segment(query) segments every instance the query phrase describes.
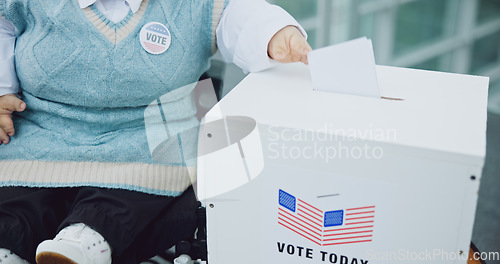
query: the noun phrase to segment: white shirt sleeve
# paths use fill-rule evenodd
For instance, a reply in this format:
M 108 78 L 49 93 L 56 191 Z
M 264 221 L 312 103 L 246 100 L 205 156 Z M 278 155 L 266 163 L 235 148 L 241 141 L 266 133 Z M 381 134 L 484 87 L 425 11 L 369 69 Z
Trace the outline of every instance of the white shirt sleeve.
M 223 13 L 216 32 L 217 44 L 224 60 L 227 62 L 235 64 L 246 72 L 255 72 L 264 70 L 278 63 L 269 58 L 267 51 L 269 42 L 276 33 L 283 28 L 289 25 L 296 26 L 306 38 L 306 33 L 293 17 L 284 10 L 276 5 L 272 5 L 263 0 L 232 0 L 225 9 Z
M 10 22 L 5 19 L 0 17 L 0 96 L 7 94 L 16 93 L 18 92 L 19 84 L 17 77 L 15 68 L 14 55 L 14 49 L 16 40 L 15 29 L 14 25 Z

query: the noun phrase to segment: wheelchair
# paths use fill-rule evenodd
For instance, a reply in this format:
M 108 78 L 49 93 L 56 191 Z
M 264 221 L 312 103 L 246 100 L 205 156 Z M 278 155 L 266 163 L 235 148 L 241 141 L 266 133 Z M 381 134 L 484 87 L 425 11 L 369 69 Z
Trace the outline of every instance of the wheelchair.
M 194 234 L 188 240 L 179 241 L 176 245 L 156 256 L 146 261 L 141 262 L 141 264 L 196 264 L 207 263 L 207 242 L 206 219 L 206 208 L 202 206 L 201 202 L 197 202 L 196 217 L 197 228 Z M 205 73 L 200 77 L 199 81 L 210 79 L 214 90 L 217 101 L 221 100 L 222 94 L 223 80 L 220 74 L 221 70 L 217 69 L 216 71 L 210 70 Z M 203 113 L 209 110 L 207 104 L 202 101 L 206 100 L 203 97 L 207 94 L 203 93 L 196 93 L 195 101 L 197 102 L 197 106 Z M 209 95 L 211 98 L 213 95 Z

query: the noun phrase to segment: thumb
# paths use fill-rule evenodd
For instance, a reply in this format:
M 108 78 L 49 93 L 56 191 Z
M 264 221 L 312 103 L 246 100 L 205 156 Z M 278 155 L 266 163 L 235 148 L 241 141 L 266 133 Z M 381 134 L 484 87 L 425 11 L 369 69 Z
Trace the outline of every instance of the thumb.
M 9 95 L 0 96 L 0 107 L 3 109 L 0 109 L 1 110 L 12 112 L 17 111 L 17 112 L 21 112 L 25 110 L 26 108 L 26 103 L 14 95 L 12 94 L 7 94 Z

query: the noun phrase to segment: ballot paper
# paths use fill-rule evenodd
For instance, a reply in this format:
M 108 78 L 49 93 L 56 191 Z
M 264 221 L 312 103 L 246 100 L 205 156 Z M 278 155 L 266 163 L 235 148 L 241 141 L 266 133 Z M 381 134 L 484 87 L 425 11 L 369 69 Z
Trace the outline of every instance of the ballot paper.
M 381 98 L 378 86 L 373 48 L 371 40 L 364 37 L 331 46 L 311 51 L 308 55 L 309 66 L 314 90 L 363 96 Z

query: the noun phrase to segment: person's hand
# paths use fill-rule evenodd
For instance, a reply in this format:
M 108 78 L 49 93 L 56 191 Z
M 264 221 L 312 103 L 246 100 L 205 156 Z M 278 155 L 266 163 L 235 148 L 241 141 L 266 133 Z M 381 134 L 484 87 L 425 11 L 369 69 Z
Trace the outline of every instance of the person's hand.
M 6 95 L 0 96 L 0 145 L 9 143 L 10 139 L 15 133 L 15 131 L 11 115 L 14 111 L 21 112 L 25 110 L 26 106 L 25 102 L 24 102 L 11 93 Z
M 312 49 L 305 38 L 299 30 L 294 26 L 287 26 L 276 33 L 270 41 L 268 47 L 268 53 L 270 58 L 282 63 L 301 62 L 308 65 L 307 55 Z

